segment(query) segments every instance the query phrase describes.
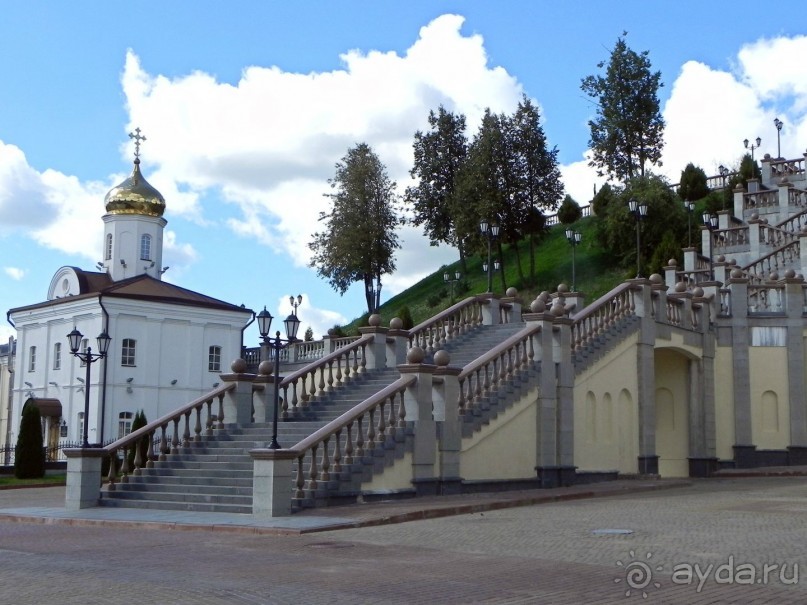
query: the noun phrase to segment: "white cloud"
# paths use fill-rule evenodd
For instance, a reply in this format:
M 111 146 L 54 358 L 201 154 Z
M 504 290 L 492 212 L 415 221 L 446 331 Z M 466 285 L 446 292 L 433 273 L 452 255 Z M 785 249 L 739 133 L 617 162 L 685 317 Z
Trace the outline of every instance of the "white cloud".
M 19 268 L 13 267 L 4 267 L 3 270 L 5 274 L 9 276 L 12 280 L 18 281 L 22 280 L 26 272 L 25 270 Z

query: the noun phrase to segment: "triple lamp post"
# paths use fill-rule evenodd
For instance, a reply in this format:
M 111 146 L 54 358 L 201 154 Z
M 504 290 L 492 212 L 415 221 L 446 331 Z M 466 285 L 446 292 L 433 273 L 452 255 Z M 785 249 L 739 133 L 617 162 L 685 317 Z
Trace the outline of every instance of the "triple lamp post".
M 492 273 L 495 263 L 495 270 L 499 270 L 499 260 L 492 262 L 491 257 L 491 248 L 492 240 L 498 236 L 500 229 L 498 225 L 488 223 L 485 219 L 480 222 L 480 233 L 487 238 L 487 262 L 483 264 L 483 269 L 487 274 L 487 291 L 488 293 L 492 292 Z
M 277 425 L 279 412 L 280 352 L 283 348 L 296 341 L 300 323 L 295 313 L 290 314 L 284 321 L 287 339 L 280 339 L 280 331 L 277 331 L 274 337 L 269 337 L 270 330 L 273 317 L 265 308 L 257 315 L 258 329 L 263 342 L 271 346 L 274 354 L 274 390 L 273 423 L 272 441 L 268 447 L 270 449 L 282 449 L 277 440 Z M 302 299 L 299 295 L 298 302 L 294 305 L 294 297 L 292 297 L 292 305 L 295 311 Z
M 86 365 L 85 392 L 85 400 L 83 422 L 83 437 L 82 448 L 89 448 L 88 437 L 89 411 L 90 391 L 90 376 L 91 364 L 98 360 L 106 357 L 110 346 L 111 338 L 104 330 L 97 336 L 98 349 L 98 353 L 93 354 L 90 346 L 84 351 L 79 351 L 84 335 L 75 328 L 67 335 L 71 354 L 78 358 Z

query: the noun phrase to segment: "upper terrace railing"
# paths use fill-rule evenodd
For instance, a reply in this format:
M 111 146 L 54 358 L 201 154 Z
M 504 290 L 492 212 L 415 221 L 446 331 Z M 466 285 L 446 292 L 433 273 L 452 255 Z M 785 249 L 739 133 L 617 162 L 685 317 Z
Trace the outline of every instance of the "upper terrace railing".
M 790 177 L 805 174 L 805 167 L 804 158 L 798 158 L 800 159 L 786 160 L 774 160 L 770 161 L 771 177 Z
M 442 347 L 447 342 L 482 325 L 483 319 L 483 308 L 489 299 L 481 295 L 467 298 L 459 302 L 409 330 L 409 346 L 419 346 L 427 353 L 431 353 Z
M 589 345 L 597 338 L 624 318 L 634 315 L 636 310 L 636 303 L 635 299 L 636 291 L 642 288 L 633 282 L 623 282 L 573 316 L 572 333 L 571 339 L 573 352 L 577 352 Z

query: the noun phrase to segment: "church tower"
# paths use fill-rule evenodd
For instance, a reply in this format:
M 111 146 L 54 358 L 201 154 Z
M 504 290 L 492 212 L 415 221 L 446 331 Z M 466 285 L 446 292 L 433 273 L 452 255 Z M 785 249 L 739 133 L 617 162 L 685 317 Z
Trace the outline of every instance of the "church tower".
M 164 226 L 168 223 L 162 216 L 165 210 L 165 201 L 162 195 L 145 180 L 140 171 L 140 142 L 146 140 L 138 128 L 130 136 L 135 142 L 135 155 L 133 172 L 127 179 L 109 191 L 105 198 L 106 213 L 103 217 L 104 229 L 102 260 L 98 266 L 106 271 L 114 282 L 145 274 L 160 280 L 163 272 L 162 259 Z

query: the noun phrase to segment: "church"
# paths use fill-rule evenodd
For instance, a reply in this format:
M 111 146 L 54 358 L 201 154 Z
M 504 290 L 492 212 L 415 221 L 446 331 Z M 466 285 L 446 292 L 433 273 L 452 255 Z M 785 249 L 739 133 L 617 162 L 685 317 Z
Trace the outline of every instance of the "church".
M 140 143 L 145 139 L 138 129 L 129 136 L 136 141 L 132 174 L 105 196 L 104 233 L 97 270 L 89 271 L 67 265 L 58 269 L 51 280 L 45 301 L 9 310 L 8 317 L 16 329 L 17 336 L 7 440 L 13 446 L 23 407 L 29 402 L 37 404 L 43 417 L 47 447 L 81 441 L 86 421 L 89 443 L 108 443 L 129 433 L 135 414 L 142 409 L 151 421 L 214 387 L 231 360 L 240 356 L 244 330 L 255 317 L 251 310 L 163 281 L 163 247 L 165 199 L 142 175 L 140 167 Z M 67 336 L 74 328 L 83 335 L 79 352 L 97 352 L 96 337 L 104 332 L 112 338 L 106 357 L 91 364 L 88 384 L 86 363 L 72 354 Z M 86 388 L 90 394 L 88 419 L 84 417 Z

